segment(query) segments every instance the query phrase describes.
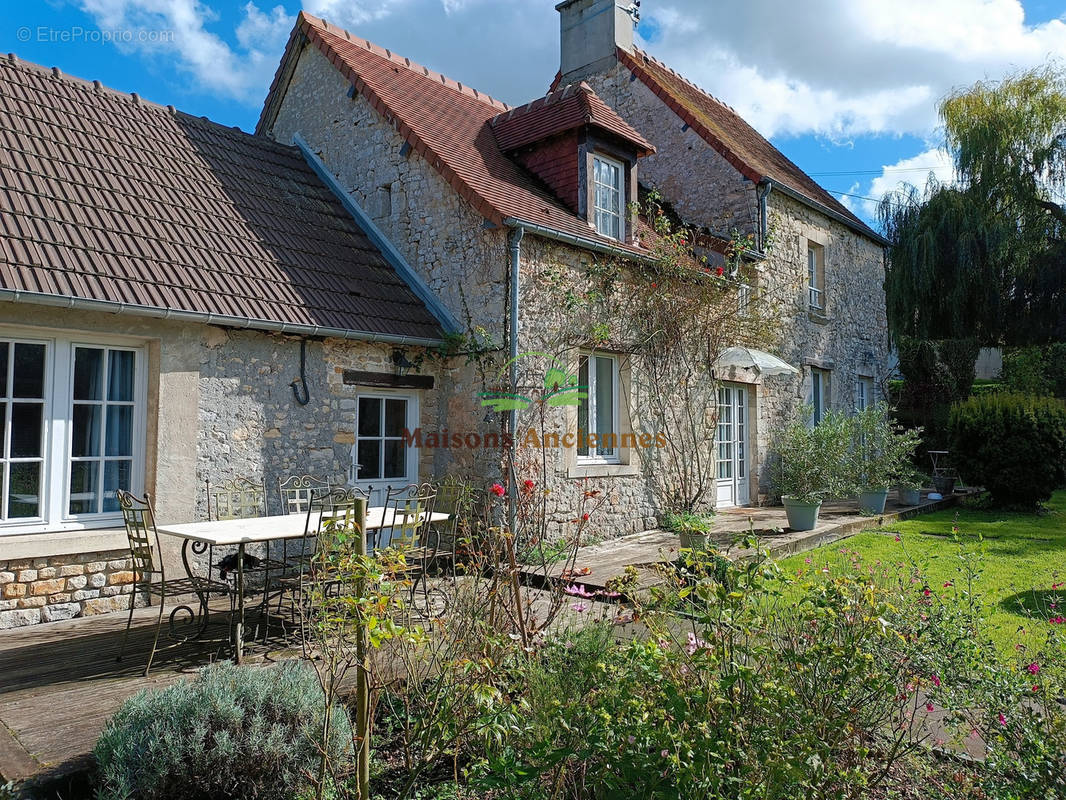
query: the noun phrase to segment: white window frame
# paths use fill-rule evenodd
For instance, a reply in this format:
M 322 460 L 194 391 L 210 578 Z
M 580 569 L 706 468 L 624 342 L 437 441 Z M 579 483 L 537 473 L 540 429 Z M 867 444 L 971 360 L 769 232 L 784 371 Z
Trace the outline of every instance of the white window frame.
M 603 236 L 620 241 L 625 240 L 625 165 L 620 161 L 610 157 L 595 153 L 592 158 L 592 208 L 593 224 L 598 233 Z M 618 194 L 618 206 L 617 211 L 600 207 L 597 201 L 599 194 L 598 190 L 601 186 Z M 617 184 L 613 186 L 599 181 L 598 176 L 597 162 L 601 162 L 609 166 L 616 168 L 618 177 Z M 600 217 L 601 213 L 617 220 L 618 226 L 618 233 L 608 230 L 602 230 L 600 223 Z
M 612 365 L 612 413 L 616 437 L 615 446 L 611 452 L 607 453 L 594 452 L 601 448 L 590 448 L 588 453 L 582 455 L 579 441 L 577 449 L 577 461 L 579 465 L 590 464 L 621 464 L 621 449 L 622 427 L 620 417 L 620 391 L 621 375 L 619 357 L 613 354 L 591 351 L 582 351 L 579 355 L 579 374 L 581 360 L 588 360 L 588 386 L 586 387 L 588 412 L 588 429 L 584 434 L 591 435 L 597 430 L 596 375 L 593 360 L 599 358 L 610 361 Z M 583 432 L 578 430 L 579 436 Z
M 829 402 L 830 386 L 830 371 L 812 366 L 811 371 L 811 387 L 810 404 L 812 408 L 811 424 L 816 425 L 820 423 L 831 406 Z
M 358 446 L 361 438 L 383 441 L 397 437 L 384 437 L 384 417 L 381 418 L 381 435 L 376 437 L 359 437 L 359 410 L 362 399 L 378 399 L 382 401 L 381 414 L 385 414 L 385 400 L 405 400 L 407 404 L 405 427 L 412 432 L 417 427 L 419 419 L 419 398 L 417 394 L 396 391 L 367 389 L 358 391 L 356 395 L 356 417 L 354 429 L 354 441 L 351 451 L 350 481 L 351 485 L 378 484 L 383 486 L 389 482 L 418 483 L 419 448 L 415 445 L 406 446 L 405 476 L 388 478 L 384 476 L 384 444 L 379 454 L 382 476 L 362 479 L 358 475 Z M 401 484 L 391 483 L 394 488 Z
M 115 336 L 59 333 L 42 335 L 40 331 L 0 327 L 0 341 L 42 344 L 46 345 L 43 461 L 40 492 L 41 512 L 39 517 L 0 521 L 0 538 L 7 535 L 72 531 L 111 527 L 121 524 L 121 511 L 74 515 L 69 513 L 73 394 L 73 359 L 75 347 L 128 350 L 134 353 L 134 398 L 131 491 L 138 495 L 145 491 L 147 408 L 147 357 L 144 341 Z M 101 437 L 101 448 L 106 445 Z
M 824 264 L 825 250 L 823 246 L 813 242 L 808 242 L 808 300 L 810 309 L 817 311 L 824 311 L 825 305 L 825 291 L 824 280 L 825 268 Z

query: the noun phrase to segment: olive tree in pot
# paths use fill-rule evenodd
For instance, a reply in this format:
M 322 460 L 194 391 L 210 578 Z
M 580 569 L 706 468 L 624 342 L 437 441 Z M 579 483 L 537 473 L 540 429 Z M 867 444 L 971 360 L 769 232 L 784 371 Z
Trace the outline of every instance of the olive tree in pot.
M 908 481 L 913 471 L 913 457 L 920 440 L 921 429 L 905 429 L 892 423 L 887 405 L 878 404 L 857 413 L 852 419 L 853 436 L 849 457 L 849 473 L 854 477 L 859 498 L 860 511 L 869 514 L 882 514 L 884 510 L 890 485 Z
M 852 440 L 852 426 L 850 420 L 839 412 L 827 411 L 817 425 L 810 424 L 811 411 L 808 407 L 805 411 L 806 420 L 796 420 L 779 430 L 774 438 L 772 459 L 770 463 L 770 479 L 774 491 L 781 496 L 790 529 L 796 531 L 812 530 L 816 527 L 823 498 L 847 494 L 853 488 L 848 479 L 847 459 Z

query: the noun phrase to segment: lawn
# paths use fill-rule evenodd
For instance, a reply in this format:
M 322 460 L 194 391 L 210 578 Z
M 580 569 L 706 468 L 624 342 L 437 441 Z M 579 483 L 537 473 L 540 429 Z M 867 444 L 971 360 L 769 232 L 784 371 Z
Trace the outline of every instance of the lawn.
M 1066 616 L 1066 491 L 1056 492 L 1043 514 L 1029 514 L 987 510 L 973 504 L 925 515 L 782 560 L 780 566 L 789 576 L 819 580 L 835 574 L 861 572 L 919 591 L 927 590 L 945 602 L 965 602 L 968 584 L 983 603 L 988 622 L 988 633 L 1006 655 L 1020 643 L 1038 647 L 1051 626 L 1065 623 L 1047 621 Z

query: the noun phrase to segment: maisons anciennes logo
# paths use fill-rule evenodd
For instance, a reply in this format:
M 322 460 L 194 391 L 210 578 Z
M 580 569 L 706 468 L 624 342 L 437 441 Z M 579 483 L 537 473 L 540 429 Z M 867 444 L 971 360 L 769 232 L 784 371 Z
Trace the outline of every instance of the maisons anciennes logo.
M 503 364 L 499 375 L 501 385 L 504 374 L 514 363 L 523 359 L 545 359 L 550 366 L 544 371 L 538 398 L 512 391 L 496 390 L 477 393 L 481 405 L 498 412 L 527 410 L 537 404 L 550 407 L 579 406 L 588 399 L 588 386 L 580 384 L 579 377 L 568 370 L 553 355 L 529 350 Z M 519 442 L 521 446 L 537 448 L 582 448 L 594 453 L 597 449 L 637 448 L 664 447 L 668 441 L 663 433 L 612 432 L 596 434 L 583 430 L 562 432 L 541 432 L 529 426 Z M 512 433 L 448 431 L 424 432 L 420 426 L 413 431 L 404 428 L 403 435 L 407 446 L 426 448 L 508 449 L 514 446 L 515 439 Z

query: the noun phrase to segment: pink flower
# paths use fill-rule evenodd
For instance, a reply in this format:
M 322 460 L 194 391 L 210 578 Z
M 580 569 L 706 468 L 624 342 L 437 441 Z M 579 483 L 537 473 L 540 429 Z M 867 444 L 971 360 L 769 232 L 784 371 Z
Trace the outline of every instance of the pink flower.
M 1035 694 L 1036 693 L 1040 691 L 1040 686 L 1038 685 L 1034 685 L 1033 687 L 1032 685 L 1032 690 Z
M 490 491 L 498 497 L 502 497 L 507 493 L 503 486 L 499 483 L 495 483 L 491 486 Z
M 691 656 L 695 653 L 697 649 L 707 649 L 707 643 L 697 637 L 691 632 L 691 631 L 687 633 L 687 643 L 685 649 L 687 654 Z
M 925 597 L 930 597 L 931 593 L 930 589 L 926 588 L 922 591 Z
M 953 586 L 953 583 L 950 581 L 946 581 L 943 585 L 944 588 L 948 588 Z
M 1054 583 L 1056 584 L 1052 584 L 1052 590 L 1056 590 L 1060 588 L 1065 585 L 1062 583 Z
M 895 542 L 897 542 L 897 543 L 902 541 L 901 536 L 898 534 L 896 534 L 895 537 Z
M 584 585 L 570 585 L 564 588 L 564 593 L 571 596 L 586 598 L 591 598 L 595 595 L 589 593 Z
M 1035 675 L 1040 672 L 1040 667 L 1038 663 L 1034 662 L 1028 665 L 1027 669 L 1030 674 Z
M 999 713 L 997 718 L 1000 725 L 1005 727 L 1007 720 L 1003 713 Z
M 588 610 L 589 607 L 587 603 L 579 602 L 578 603 L 572 604 L 571 607 L 572 610 L 578 613 L 582 613 Z
M 927 712 L 933 712 L 934 710 L 934 706 L 932 703 L 928 703 L 927 702 L 926 707 Z
M 669 751 L 665 749 L 664 748 L 661 752 L 661 757 L 666 759 L 669 755 Z
M 932 674 L 930 678 L 933 685 L 938 688 L 941 686 L 941 680 L 936 674 Z

